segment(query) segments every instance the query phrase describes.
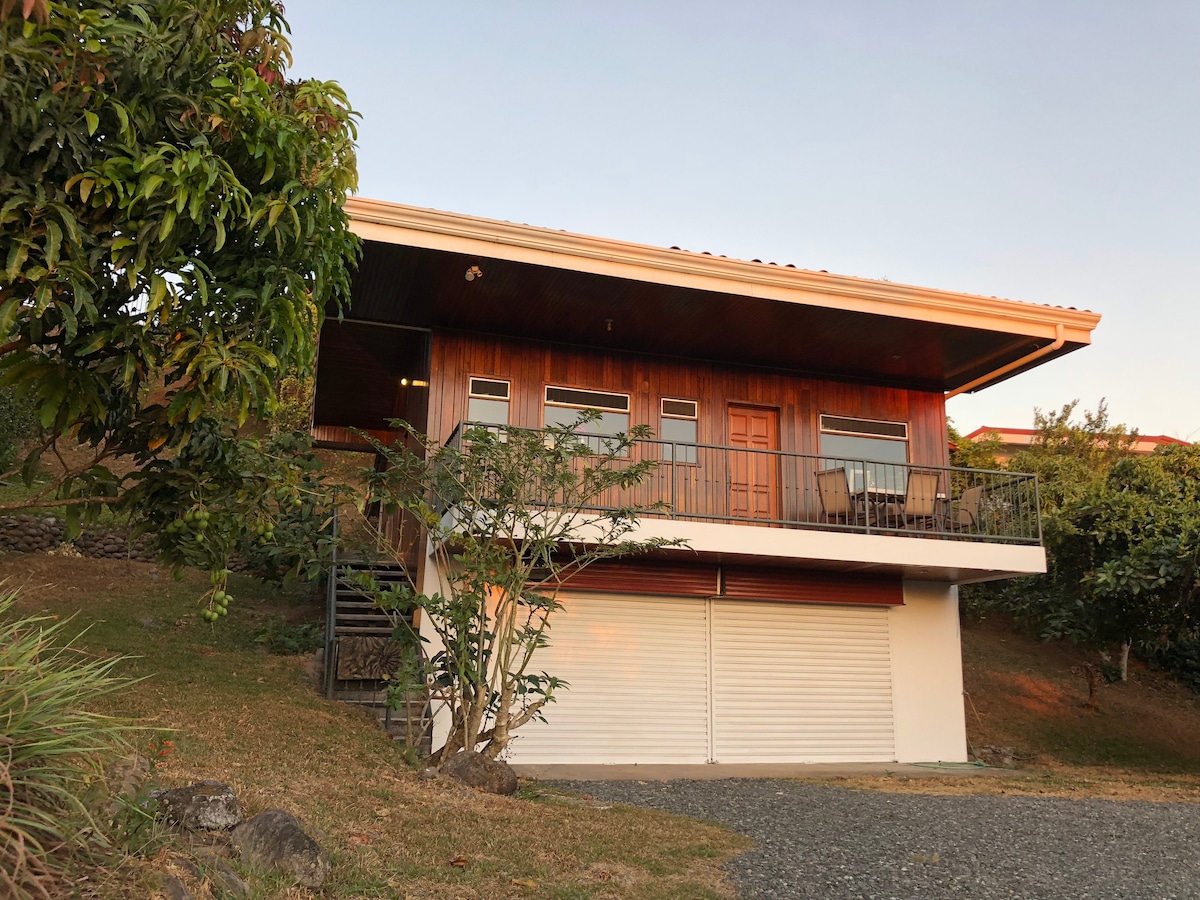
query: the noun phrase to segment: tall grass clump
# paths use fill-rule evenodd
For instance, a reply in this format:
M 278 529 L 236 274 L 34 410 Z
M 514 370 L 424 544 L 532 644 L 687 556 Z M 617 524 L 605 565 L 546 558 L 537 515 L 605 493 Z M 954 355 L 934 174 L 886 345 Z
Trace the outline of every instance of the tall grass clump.
M 91 711 L 93 702 L 129 683 L 112 672 L 120 658 L 98 660 L 89 657 L 70 640 L 64 640 L 63 630 L 70 620 L 59 622 L 56 617 L 12 617 L 15 593 L 0 594 L 0 897 L 22 900 L 47 900 L 50 883 L 63 862 L 77 851 L 87 850 L 97 831 L 84 796 L 97 784 L 103 759 L 126 746 L 122 735 L 131 727 L 125 722 Z

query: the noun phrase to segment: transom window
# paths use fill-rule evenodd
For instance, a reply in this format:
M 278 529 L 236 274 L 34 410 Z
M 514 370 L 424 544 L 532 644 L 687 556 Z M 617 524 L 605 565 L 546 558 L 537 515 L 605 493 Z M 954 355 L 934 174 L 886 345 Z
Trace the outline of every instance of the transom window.
M 470 422 L 503 425 L 508 424 L 511 384 L 505 380 L 471 377 L 469 381 L 469 391 L 467 417 Z
M 614 436 L 628 433 L 630 425 L 629 409 L 630 403 L 629 395 L 562 387 L 546 386 L 544 401 L 544 424 L 548 427 L 560 427 L 574 424 L 582 411 L 591 409 L 600 412 L 599 418 L 577 426 L 576 431 L 581 434 L 601 436 Z M 593 441 L 593 445 L 598 452 L 605 452 L 601 441 Z
M 845 467 L 851 490 L 860 490 L 865 485 L 870 488 L 901 493 L 906 489 L 908 453 L 908 432 L 906 423 L 820 415 L 820 450 L 826 468 Z
M 660 412 L 661 414 L 659 436 L 662 442 L 662 457 L 663 461 L 694 464 L 697 462 L 698 412 L 698 401 L 662 398 Z

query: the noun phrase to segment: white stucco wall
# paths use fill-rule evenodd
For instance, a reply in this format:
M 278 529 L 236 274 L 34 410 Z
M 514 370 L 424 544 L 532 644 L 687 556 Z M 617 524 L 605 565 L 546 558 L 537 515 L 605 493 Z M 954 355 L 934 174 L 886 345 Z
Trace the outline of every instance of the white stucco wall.
M 896 762 L 961 762 L 967 759 L 957 587 L 938 582 L 904 581 L 904 604 L 888 610 Z M 422 568 L 421 589 L 429 594 L 446 588 L 431 557 Z M 449 732 L 449 719 L 444 710 L 434 710 L 433 747 L 441 746 Z M 422 616 L 421 632 L 428 641 L 427 652 L 433 653 L 442 647 L 426 616 Z
M 438 568 L 432 549 L 432 543 L 426 537 L 425 552 L 418 574 L 418 591 L 429 597 L 439 592 L 445 595 L 448 591 L 448 586 L 443 574 Z M 433 726 L 431 730 L 432 748 L 437 749 L 445 744 L 450 732 L 451 717 L 443 704 L 439 703 L 435 697 L 433 704 Z M 444 645 L 432 623 L 429 615 L 423 609 L 420 616 L 419 631 L 424 641 L 424 651 L 427 656 L 432 657 L 444 649 Z
M 957 588 L 943 583 L 906 581 L 904 585 L 904 605 L 891 609 L 890 615 L 895 743 L 898 762 L 966 761 L 967 757 L 962 675 L 962 661 Z

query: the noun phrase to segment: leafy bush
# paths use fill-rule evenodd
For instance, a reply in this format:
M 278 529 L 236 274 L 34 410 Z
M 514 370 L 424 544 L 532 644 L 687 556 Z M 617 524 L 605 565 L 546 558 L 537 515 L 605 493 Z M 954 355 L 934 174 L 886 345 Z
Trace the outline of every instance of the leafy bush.
M 132 726 L 88 709 L 96 699 L 122 688 L 128 681 L 112 673 L 119 658 L 99 660 L 89 658 L 70 641 L 62 642 L 63 623 L 46 616 L 9 619 L 16 593 L 0 596 L 0 897 L 48 899 L 47 881 L 68 854 L 87 849 L 95 834 L 95 823 L 82 797 L 97 783 L 101 758 L 126 746 L 122 735 Z
M 1200 635 L 1192 630 L 1175 636 L 1173 640 L 1161 640 L 1145 643 L 1139 647 L 1140 654 L 1154 666 L 1169 673 L 1193 690 L 1200 691 Z
M 291 655 L 308 653 L 322 647 L 324 643 L 325 627 L 323 622 L 288 623 L 282 616 L 273 616 L 267 620 L 263 627 L 255 635 L 255 641 L 265 647 L 269 652 L 282 655 Z
M 36 433 L 37 424 L 32 400 L 27 394 L 12 386 L 0 388 L 0 473 L 7 472 L 13 464 L 22 441 Z

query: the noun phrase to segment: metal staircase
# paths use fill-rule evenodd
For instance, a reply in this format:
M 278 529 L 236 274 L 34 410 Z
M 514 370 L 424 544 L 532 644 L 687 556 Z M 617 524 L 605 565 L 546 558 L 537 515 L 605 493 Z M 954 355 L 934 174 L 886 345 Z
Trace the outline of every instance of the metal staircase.
M 405 650 L 393 637 L 395 629 L 392 618 L 375 604 L 374 599 L 357 584 L 356 576 L 366 571 L 382 584 L 397 584 L 408 580 L 405 568 L 401 564 L 359 560 L 339 560 L 335 557 L 330 568 L 327 586 L 324 689 L 327 698 L 354 705 L 373 715 L 394 739 L 406 740 L 423 732 L 429 713 L 425 697 L 410 695 L 400 711 L 387 707 L 388 677 L 396 671 Z M 428 747 L 417 747 L 420 752 L 428 752 Z

